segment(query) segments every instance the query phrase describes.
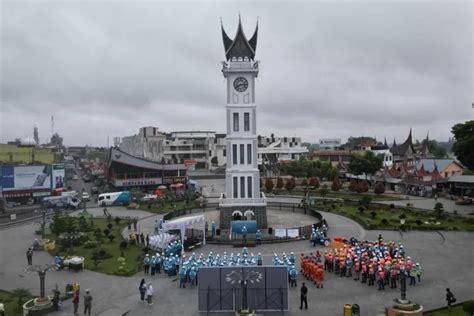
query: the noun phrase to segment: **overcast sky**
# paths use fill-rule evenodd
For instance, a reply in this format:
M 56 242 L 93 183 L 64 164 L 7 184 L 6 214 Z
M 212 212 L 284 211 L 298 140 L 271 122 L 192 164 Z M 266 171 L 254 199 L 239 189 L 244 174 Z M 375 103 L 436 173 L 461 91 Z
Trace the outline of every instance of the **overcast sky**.
M 386 1 L 270 2 L 227 2 L 219 5 L 208 2 L 183 3 L 106 1 L 94 2 L 1 3 L 1 143 L 19 137 L 32 137 L 34 124 L 38 125 L 41 142 L 46 142 L 51 135 L 51 115 L 54 115 L 54 130 L 62 136 L 67 145 L 106 145 L 108 137 L 134 135 L 140 126 L 155 126 L 166 132 L 177 130 L 204 130 L 225 131 L 225 84 L 221 69 L 224 52 L 220 30 L 220 17 L 229 36 L 234 37 L 240 10 L 246 37 L 252 36 L 258 15 L 259 31 L 256 58 L 261 61 L 256 93 L 258 109 L 258 133 L 262 135 L 299 136 L 305 141 L 314 142 L 321 138 L 360 136 L 375 136 L 380 139 L 404 141 L 411 126 L 415 138 L 423 139 L 428 131 L 432 138 L 447 140 L 452 124 L 473 119 L 473 96 L 473 10 L 472 1 L 452 1 L 441 2 Z

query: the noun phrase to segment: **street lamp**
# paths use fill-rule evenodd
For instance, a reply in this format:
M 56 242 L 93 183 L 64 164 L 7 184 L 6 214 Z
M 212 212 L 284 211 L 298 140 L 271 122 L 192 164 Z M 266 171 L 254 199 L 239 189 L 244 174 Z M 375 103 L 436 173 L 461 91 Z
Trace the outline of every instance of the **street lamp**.
M 42 305 L 40 304 L 48 301 L 48 299 L 45 294 L 45 276 L 48 271 L 53 271 L 57 270 L 57 266 L 54 264 L 45 264 L 43 265 L 37 265 L 29 266 L 24 270 L 28 273 L 30 273 L 37 272 L 40 278 L 40 296 L 37 300 L 38 305 Z
M 247 291 L 248 283 L 257 283 L 262 280 L 263 276 L 260 272 L 254 271 L 245 272 L 243 267 L 240 272 L 234 271 L 226 275 L 226 281 L 232 285 L 236 283 L 240 284 L 242 288 L 242 305 L 241 310 L 248 310 Z

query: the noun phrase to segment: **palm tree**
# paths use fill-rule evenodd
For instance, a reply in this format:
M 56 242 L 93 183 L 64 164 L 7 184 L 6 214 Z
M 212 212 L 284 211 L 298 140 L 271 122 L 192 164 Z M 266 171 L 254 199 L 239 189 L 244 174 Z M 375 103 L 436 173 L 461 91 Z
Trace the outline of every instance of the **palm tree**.
M 242 310 L 248 310 L 247 291 L 248 283 L 257 283 L 262 280 L 263 276 L 260 272 L 255 271 L 251 271 L 245 272 L 244 268 L 241 268 L 241 272 L 233 271 L 226 276 L 226 281 L 232 285 L 236 283 L 240 284 L 242 288 Z

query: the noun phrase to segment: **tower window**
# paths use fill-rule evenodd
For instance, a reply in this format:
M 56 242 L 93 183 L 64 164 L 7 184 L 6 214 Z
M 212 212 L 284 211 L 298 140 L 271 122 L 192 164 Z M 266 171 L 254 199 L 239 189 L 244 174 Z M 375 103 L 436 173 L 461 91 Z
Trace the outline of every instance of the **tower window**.
M 250 177 L 247 177 L 247 196 L 248 198 L 252 198 L 253 193 L 252 192 L 252 176 L 248 176 Z
M 240 196 L 241 198 L 245 198 L 245 177 L 241 176 L 240 179 Z
M 244 131 L 250 131 L 250 116 L 248 112 L 245 112 L 244 115 Z
M 234 144 L 232 146 L 232 156 L 233 160 L 232 161 L 233 165 L 236 165 L 238 163 L 237 160 L 237 146 L 238 145 Z
M 239 113 L 233 113 L 233 131 L 234 131 L 238 132 L 239 130 Z
M 244 157 L 245 159 L 244 147 L 245 149 L 244 144 L 240 144 L 240 164 L 243 164 L 241 165 L 245 164 L 245 160 Z
M 233 198 L 238 198 L 238 177 L 233 177 Z
M 252 146 L 251 144 L 247 144 L 247 164 L 252 164 Z

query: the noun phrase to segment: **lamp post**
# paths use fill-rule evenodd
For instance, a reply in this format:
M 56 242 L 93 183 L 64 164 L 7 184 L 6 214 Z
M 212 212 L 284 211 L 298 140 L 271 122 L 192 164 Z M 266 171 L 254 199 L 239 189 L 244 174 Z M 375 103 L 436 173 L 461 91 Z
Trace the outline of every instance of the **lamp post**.
M 43 302 L 48 301 L 47 297 L 45 295 L 45 277 L 47 272 L 50 271 L 54 271 L 57 269 L 56 265 L 52 264 L 46 264 L 42 265 L 37 265 L 29 266 L 26 268 L 26 272 L 29 273 L 37 272 L 40 279 L 40 296 L 37 301 L 38 302 Z
M 247 289 L 249 283 L 257 283 L 261 281 L 263 277 L 261 273 L 256 271 L 249 271 L 246 273 L 242 267 L 240 272 L 234 271 L 226 275 L 226 281 L 233 285 L 233 284 L 237 283 L 241 285 L 242 291 L 242 304 L 241 310 L 248 310 Z

